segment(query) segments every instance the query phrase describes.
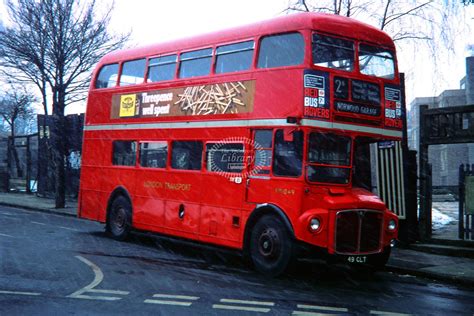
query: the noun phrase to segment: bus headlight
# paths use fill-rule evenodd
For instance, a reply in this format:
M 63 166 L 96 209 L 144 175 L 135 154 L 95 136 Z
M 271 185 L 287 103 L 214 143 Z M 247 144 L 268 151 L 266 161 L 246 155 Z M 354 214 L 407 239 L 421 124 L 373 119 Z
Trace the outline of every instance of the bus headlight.
M 310 223 L 309 227 L 311 232 L 315 232 L 319 230 L 320 226 L 320 220 L 317 218 L 312 218 L 310 222 Z
M 397 227 L 396 222 L 394 219 L 390 219 L 392 220 L 389 220 L 388 225 L 387 227 L 389 231 L 394 231 L 396 228 Z

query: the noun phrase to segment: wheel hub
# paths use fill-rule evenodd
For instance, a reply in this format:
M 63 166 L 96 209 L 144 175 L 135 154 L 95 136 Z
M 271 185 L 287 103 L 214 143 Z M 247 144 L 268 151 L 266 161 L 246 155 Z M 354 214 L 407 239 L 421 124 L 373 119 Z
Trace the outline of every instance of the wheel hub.
M 126 218 L 125 214 L 125 210 L 123 208 L 119 208 L 121 209 L 116 210 L 115 214 L 115 218 L 114 223 L 116 228 L 118 229 L 122 229 L 125 225 L 125 218 Z
M 271 228 L 266 228 L 260 236 L 258 244 L 259 251 L 261 255 L 267 258 L 271 258 L 276 257 L 279 253 L 281 243 L 278 235 L 275 230 Z

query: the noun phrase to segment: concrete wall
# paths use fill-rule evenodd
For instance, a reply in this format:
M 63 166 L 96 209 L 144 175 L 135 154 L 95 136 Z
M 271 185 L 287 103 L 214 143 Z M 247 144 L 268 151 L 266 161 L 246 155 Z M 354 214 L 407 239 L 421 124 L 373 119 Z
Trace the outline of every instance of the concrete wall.
M 460 82 L 460 89 L 448 90 L 443 91 L 439 96 L 415 98 L 411 103 L 411 109 L 408 115 L 407 121 L 408 127 L 408 142 L 410 149 L 419 151 L 419 119 L 419 106 L 426 104 L 431 108 L 459 106 L 474 104 L 474 56 L 466 58 L 466 76 Z M 458 168 L 461 163 L 474 163 L 474 144 L 458 144 L 456 145 L 444 145 L 430 146 L 428 156 L 429 161 L 432 165 L 433 175 L 433 186 L 456 186 L 458 183 Z

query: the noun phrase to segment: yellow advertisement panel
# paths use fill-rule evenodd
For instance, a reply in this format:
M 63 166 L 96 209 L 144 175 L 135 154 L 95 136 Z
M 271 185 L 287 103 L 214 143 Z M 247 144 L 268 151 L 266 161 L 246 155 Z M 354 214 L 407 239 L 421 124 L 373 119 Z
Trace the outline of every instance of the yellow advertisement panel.
M 121 95 L 120 98 L 120 106 L 119 117 L 131 117 L 135 116 L 136 104 L 136 94 L 128 94 L 126 95 Z

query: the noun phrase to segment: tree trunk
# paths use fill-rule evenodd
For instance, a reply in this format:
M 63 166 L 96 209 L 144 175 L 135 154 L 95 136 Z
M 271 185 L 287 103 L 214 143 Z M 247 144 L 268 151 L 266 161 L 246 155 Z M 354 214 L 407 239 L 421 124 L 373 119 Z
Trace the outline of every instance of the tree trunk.
M 65 135 L 64 112 L 64 103 L 61 103 L 59 96 L 53 103 L 53 125 L 51 128 L 52 153 L 54 169 L 55 189 L 55 208 L 65 208 L 65 176 L 66 172 L 65 167 L 65 160 L 66 156 L 65 151 L 65 141 L 66 135 Z
M 11 130 L 11 145 L 13 157 L 15 162 L 16 172 L 16 177 L 21 178 L 23 177 L 23 173 L 20 162 L 17 150 L 16 151 L 15 140 L 15 125 L 13 120 L 12 119 Z

